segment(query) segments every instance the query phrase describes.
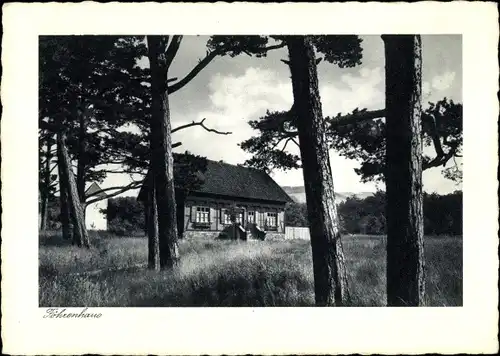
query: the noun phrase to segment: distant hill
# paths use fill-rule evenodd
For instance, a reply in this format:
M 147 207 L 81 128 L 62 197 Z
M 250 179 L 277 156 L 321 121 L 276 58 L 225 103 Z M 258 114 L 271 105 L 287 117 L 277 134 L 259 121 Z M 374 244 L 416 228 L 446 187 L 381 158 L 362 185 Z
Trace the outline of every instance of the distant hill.
M 283 186 L 282 189 L 295 201 L 299 203 L 306 203 L 305 188 L 302 186 Z M 349 197 L 354 196 L 360 199 L 363 199 L 374 194 L 375 193 L 369 192 L 352 193 L 350 192 L 336 192 L 336 199 L 338 203 L 345 201 Z

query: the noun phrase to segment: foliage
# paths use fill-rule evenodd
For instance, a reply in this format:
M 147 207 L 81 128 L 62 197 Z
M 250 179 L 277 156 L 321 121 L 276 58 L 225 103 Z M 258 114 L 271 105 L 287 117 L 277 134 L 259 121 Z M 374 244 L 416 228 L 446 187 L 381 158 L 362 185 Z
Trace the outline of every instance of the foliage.
M 184 153 L 174 153 L 174 182 L 177 191 L 183 195 L 188 194 L 190 190 L 196 190 L 202 185 L 204 180 L 203 175 L 207 168 L 207 161 L 206 157 L 192 154 L 186 150 Z
M 354 196 L 347 198 L 344 202 L 340 203 L 338 208 L 342 227 L 344 233 L 355 234 L 373 234 L 371 235 L 385 234 L 386 230 L 386 210 L 385 192 L 380 191 L 364 199 L 360 199 Z M 428 235 L 462 235 L 462 191 L 455 191 L 454 193 L 443 195 L 424 193 L 423 207 L 424 217 L 424 233 Z
M 207 50 L 215 52 L 222 56 L 227 55 L 234 57 L 243 53 L 250 55 L 255 55 L 258 57 L 266 56 L 267 52 L 266 49 L 269 39 L 267 36 L 229 36 L 215 35 L 210 37 L 207 43 Z
M 380 118 L 365 120 L 348 120 L 345 115 L 339 114 L 335 117 L 325 117 L 329 146 L 344 157 L 355 160 L 361 163 L 361 167 L 354 170 L 361 176 L 362 181 L 383 180 L 383 173 L 385 162 L 385 118 Z M 270 171 L 274 169 L 287 170 L 301 167 L 300 157 L 287 151 L 288 145 L 298 144 L 295 121 L 292 111 L 267 111 L 265 115 L 257 120 L 250 120 L 249 124 L 258 134 L 240 143 L 240 148 L 254 155 L 244 163 L 249 166 Z M 436 157 L 423 156 L 423 169 L 443 166 L 443 177 L 459 182 L 461 181 L 461 169 L 456 162 L 454 166 L 445 168 L 449 161 L 461 156 L 463 140 L 462 135 L 462 105 L 446 98 L 431 104 L 422 112 L 423 129 L 422 133 L 425 147 L 433 147 L 436 152 Z M 356 109 L 347 115 L 351 117 L 365 113 L 366 109 L 362 110 Z M 283 126 L 271 125 L 274 123 L 283 123 Z
M 61 211 L 60 206 L 59 197 L 50 196 L 49 199 L 48 203 L 47 218 L 47 230 L 57 230 L 61 228 L 60 211 Z
M 330 122 L 330 146 L 345 157 L 356 160 L 361 162 L 361 167 L 355 170 L 361 177 L 362 181 L 383 180 L 383 174 L 385 163 L 385 119 L 379 119 L 357 122 L 345 125 L 335 124 L 331 118 L 327 118 Z M 433 147 L 436 152 L 436 156 L 432 158 L 424 154 L 423 159 L 423 168 L 426 169 L 438 166 L 444 166 L 450 159 L 461 156 L 462 142 L 462 104 L 456 103 L 445 98 L 435 103 L 429 102 L 429 106 L 422 112 L 423 131 L 422 131 L 424 147 Z M 456 171 L 449 169 L 442 174 L 448 179 L 461 180 L 458 175 L 449 174 Z M 442 149 L 442 153 L 436 151 Z
M 379 191 L 372 196 L 361 199 L 354 196 L 349 197 L 338 205 L 338 210 L 341 220 L 342 227 L 345 233 L 356 234 L 356 233 L 369 234 L 385 234 L 385 192 Z
M 312 37 L 312 42 L 319 53 L 324 55 L 324 59 L 329 63 L 338 65 L 341 68 L 353 67 L 361 64 L 362 54 L 362 46 L 361 48 L 362 39 L 356 35 L 317 35 Z
M 439 195 L 435 193 L 429 194 L 424 194 L 424 233 L 431 235 L 463 235 L 463 196 L 462 191 L 457 191 L 446 195 Z
M 112 198 L 108 200 L 108 205 L 104 212 L 106 214 L 108 223 L 108 231 L 119 236 L 129 236 L 139 231 L 143 232 L 145 227 L 144 212 L 144 205 L 134 197 L 120 197 L 118 198 Z
M 269 173 L 272 169 L 281 169 L 285 170 L 290 169 L 300 168 L 300 156 L 288 152 L 284 150 L 288 144 L 293 144 L 294 138 L 288 138 L 278 130 L 259 129 L 262 122 L 266 121 L 277 121 L 282 120 L 284 116 L 288 116 L 288 113 L 283 111 L 273 112 L 267 110 L 266 115 L 256 120 L 252 120 L 248 122 L 250 126 L 253 130 L 259 130 L 259 134 L 244 141 L 239 144 L 242 150 L 246 151 L 254 155 L 246 161 L 244 165 L 263 170 Z M 276 147 L 283 141 L 285 142 L 283 147 L 279 149 Z M 293 123 L 289 123 L 289 127 L 296 128 Z
M 144 209 L 143 203 L 139 202 L 136 197 L 121 197 L 113 199 L 109 199 L 107 211 L 104 211 L 107 217 L 109 231 L 121 236 L 125 236 L 144 231 L 145 228 Z M 191 190 L 196 189 L 203 183 L 203 174 L 206 170 L 207 161 L 205 157 L 194 155 L 187 151 L 183 154 L 178 153 L 174 154 L 174 175 L 177 197 L 181 199 Z
M 133 156 L 133 149 L 142 149 L 138 144 L 137 135 L 122 130 L 126 125 L 139 124 L 147 117 L 148 97 L 144 95 L 147 72 L 137 66 L 137 60 L 145 54 L 145 47 L 136 36 L 41 36 L 39 42 L 40 57 L 39 106 L 39 123 L 41 140 L 52 137 L 59 131 L 63 130 L 67 131 L 67 144 L 70 155 L 84 171 L 78 172 L 79 176 L 83 175 L 86 182 L 102 182 L 109 172 L 103 165 L 110 164 L 126 164 L 128 159 Z M 41 160 L 46 155 L 41 143 L 40 151 Z M 42 189 L 46 182 L 41 182 Z
M 305 227 L 309 226 L 307 212 L 307 205 L 304 203 L 300 203 L 292 202 L 287 204 L 285 208 L 285 226 L 301 227 Z

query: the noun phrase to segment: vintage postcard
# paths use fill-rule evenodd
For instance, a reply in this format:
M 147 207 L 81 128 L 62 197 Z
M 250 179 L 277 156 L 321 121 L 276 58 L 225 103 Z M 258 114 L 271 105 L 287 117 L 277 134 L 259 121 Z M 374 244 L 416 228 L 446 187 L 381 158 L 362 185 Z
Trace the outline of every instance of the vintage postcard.
M 8 4 L 3 6 L 2 73 L 2 339 L 5 353 L 21 355 L 131 354 L 350 354 L 493 353 L 498 351 L 498 212 L 497 191 L 498 59 L 498 12 L 493 3 L 416 3 L 266 4 L 250 3 L 182 4 L 85 2 L 76 4 Z

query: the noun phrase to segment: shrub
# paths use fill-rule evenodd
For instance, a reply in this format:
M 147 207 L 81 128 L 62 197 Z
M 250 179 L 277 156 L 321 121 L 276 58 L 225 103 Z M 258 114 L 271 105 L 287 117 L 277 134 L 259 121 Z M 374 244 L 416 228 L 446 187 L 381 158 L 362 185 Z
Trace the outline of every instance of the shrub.
M 362 199 L 353 196 L 340 203 L 338 209 L 342 233 L 359 234 L 386 234 L 386 220 L 385 213 L 386 203 L 385 192 L 379 191 L 372 196 Z M 462 235 L 462 191 L 458 191 L 446 195 L 430 194 L 424 193 L 423 201 L 424 223 L 424 233 L 428 235 Z
M 145 226 L 144 213 L 144 206 L 134 197 L 119 197 L 121 198 L 109 199 L 108 206 L 105 211 L 107 218 L 109 231 L 119 236 L 130 236 L 139 233 L 143 234 Z

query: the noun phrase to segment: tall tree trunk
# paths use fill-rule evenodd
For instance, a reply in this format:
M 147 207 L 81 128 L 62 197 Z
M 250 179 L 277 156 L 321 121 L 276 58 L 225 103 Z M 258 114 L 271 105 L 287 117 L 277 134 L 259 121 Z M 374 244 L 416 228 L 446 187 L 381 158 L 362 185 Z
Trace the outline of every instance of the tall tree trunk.
M 81 202 L 85 202 L 85 179 L 86 157 L 86 141 L 85 134 L 86 134 L 85 117 L 83 113 L 79 113 L 79 126 L 78 149 L 77 176 L 76 180 L 78 195 Z
M 154 168 L 155 188 L 158 211 L 160 264 L 161 268 L 168 268 L 176 264 L 179 259 L 175 195 L 173 171 L 173 161 L 170 116 L 167 85 L 166 80 L 168 72 L 166 65 L 165 54 L 167 42 L 163 36 L 147 36 L 148 46 L 148 54 L 151 71 L 152 109 L 151 129 L 152 137 L 152 156 L 151 161 Z
M 146 237 L 148 237 L 149 225 L 150 218 L 149 217 L 150 211 L 149 204 L 150 204 L 148 199 L 150 198 L 147 195 L 147 200 L 145 201 L 143 201 L 144 213 L 144 233 Z
M 63 169 L 63 165 L 59 164 L 61 155 L 60 154 L 60 148 L 57 144 L 58 164 L 58 168 L 60 199 L 60 216 L 62 231 L 63 238 L 68 240 L 72 239 L 72 236 L 70 222 L 70 211 L 68 201 L 68 194 L 67 181 L 60 178 L 64 176 Z
M 154 181 L 154 176 L 151 176 L 152 179 L 148 182 L 148 194 L 146 206 L 147 225 L 148 243 L 148 267 L 151 269 L 156 270 L 160 269 L 160 262 L 159 239 L 158 216 L 158 211 L 156 199 L 156 195 Z
M 75 243 L 80 246 L 90 247 L 90 243 L 83 216 L 84 216 L 84 212 L 80 203 L 77 190 L 76 183 L 71 167 L 71 163 L 67 149 L 65 145 L 65 135 L 62 133 L 58 133 L 57 138 L 58 163 L 60 167 L 60 172 L 61 174 L 59 178 L 67 188 L 66 192 L 67 192 L 66 198 L 70 208 L 70 214 L 74 228 L 74 234 L 73 238 Z
M 304 179 L 312 248 L 316 305 L 323 306 L 346 305 L 348 300 L 347 276 L 341 240 L 339 220 L 336 203 L 325 133 L 325 126 L 323 118 L 318 85 L 316 61 L 313 47 L 307 37 L 299 36 L 294 36 L 288 39 L 288 46 L 294 98 L 294 112 L 297 122 Z
M 48 193 L 46 192 L 41 192 L 40 213 L 40 224 L 39 229 L 44 232 L 47 228 L 48 216 Z
M 179 192 L 176 197 L 177 210 L 176 210 L 178 238 L 183 240 L 184 232 L 184 219 L 185 197 L 185 193 L 183 192 Z
M 46 140 L 46 154 L 43 175 L 43 186 L 41 190 L 41 205 L 40 209 L 41 215 L 40 230 L 44 231 L 47 227 L 48 217 L 48 205 L 50 190 L 51 179 L 50 178 L 50 164 L 52 157 L 51 151 L 52 149 L 52 139 L 49 134 Z
M 85 196 L 86 155 L 87 150 L 86 137 L 86 120 L 87 110 L 85 107 L 82 111 L 82 106 L 81 99 L 77 101 L 76 115 L 78 116 L 79 124 L 78 151 L 77 171 L 76 182 L 77 190 L 80 203 L 82 207 L 83 213 L 83 223 L 85 227 L 86 216 L 85 211 L 86 211 Z M 78 228 L 74 225 L 74 229 Z
M 389 306 L 422 306 L 424 301 L 423 211 L 422 177 L 421 70 L 422 59 L 421 54 L 421 36 L 405 35 L 382 35 L 385 46 L 386 70 L 386 126 L 387 138 L 386 169 L 385 173 L 387 198 L 387 302 Z

